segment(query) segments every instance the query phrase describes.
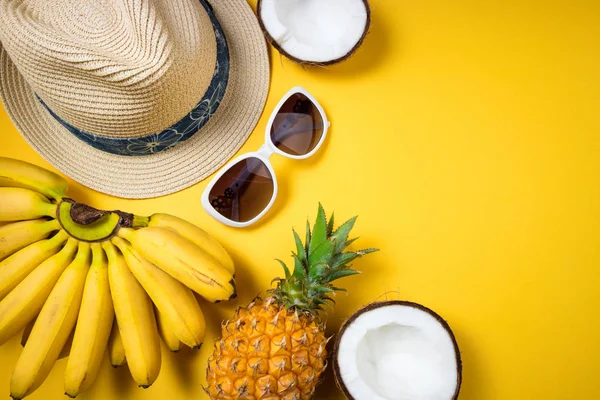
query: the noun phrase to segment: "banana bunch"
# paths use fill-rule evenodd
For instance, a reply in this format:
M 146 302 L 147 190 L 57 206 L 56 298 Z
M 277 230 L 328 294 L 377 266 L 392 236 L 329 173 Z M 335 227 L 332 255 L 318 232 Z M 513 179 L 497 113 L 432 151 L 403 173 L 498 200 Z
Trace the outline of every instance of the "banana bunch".
M 229 300 L 236 296 L 233 261 L 221 245 L 204 231 L 189 222 L 168 214 L 155 214 L 147 218 L 119 211 L 101 211 L 74 201 L 66 196 L 67 183 L 62 177 L 44 169 L 18 160 L 0 157 L 0 346 L 21 330 L 23 350 L 15 366 L 10 385 L 10 395 L 15 400 L 23 398 L 41 386 L 57 359 L 68 356 L 64 379 L 65 394 L 74 398 L 93 384 L 106 352 L 114 368 L 127 364 L 133 378 L 140 387 L 147 388 L 157 379 L 161 366 L 160 337 L 169 350 L 176 352 L 184 346 L 199 348 L 205 338 L 206 322 L 194 292 L 211 302 Z

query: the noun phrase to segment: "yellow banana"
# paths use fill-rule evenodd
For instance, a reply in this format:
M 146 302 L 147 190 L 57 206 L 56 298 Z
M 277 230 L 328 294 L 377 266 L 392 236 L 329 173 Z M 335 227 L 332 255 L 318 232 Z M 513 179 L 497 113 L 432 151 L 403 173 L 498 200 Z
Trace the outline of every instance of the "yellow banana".
M 5 187 L 18 187 L 31 189 L 39 192 L 50 198 L 54 198 L 58 201 L 65 196 L 68 186 L 67 181 L 57 174 L 35 165 L 22 161 L 5 157 L 0 157 L 0 186 Z
M 32 271 L 42 262 L 58 252 L 68 238 L 68 234 L 63 231 L 59 231 L 55 236 L 49 239 L 36 242 L 22 249 L 0 262 L 0 301 L 13 289 Z
M 37 192 L 27 189 L 11 187 L 0 187 L 0 221 L 20 221 L 40 218 L 45 216 L 56 217 L 56 204 L 52 204 L 46 197 Z
M 109 338 L 108 345 L 108 350 L 110 362 L 113 367 L 120 367 L 126 363 L 126 358 L 125 351 L 122 340 L 119 330 L 116 318 L 113 323 L 111 334 Z
M 62 350 L 76 322 L 86 278 L 90 263 L 90 245 L 86 243 L 79 243 L 77 255 L 71 264 L 64 270 L 43 306 L 37 318 L 26 344 L 16 364 L 10 383 L 11 397 L 15 399 L 21 399 L 30 394 L 41 385 L 49 373 Z
M 60 223 L 56 220 L 51 220 L 38 219 L 26 221 L 16 222 L 0 227 L 0 260 L 2 260 L 19 250 L 29 245 L 45 238 L 49 236 L 51 232 L 60 230 Z
M 233 274 L 235 273 L 234 263 L 231 257 L 219 242 L 205 231 L 193 224 L 178 217 L 168 214 L 157 213 L 149 217 L 148 227 L 158 227 L 170 229 L 196 245 L 213 257 L 226 269 Z
M 69 356 L 70 351 L 71 347 L 74 333 L 74 328 L 68 337 L 66 342 L 63 347 L 60 354 L 59 353 L 58 359 L 62 359 Z M 25 347 L 32 330 L 35 323 L 36 319 L 32 319 L 26 326 L 23 331 L 21 339 L 21 347 Z
M 160 312 L 171 322 L 170 328 L 180 341 L 193 348 L 200 347 L 204 339 L 206 326 L 203 314 L 191 290 L 165 272 L 146 260 L 124 240 L 119 237 L 115 237 L 111 240 L 121 251 L 131 272 L 142 286 Z
M 116 316 L 127 359 L 127 364 L 133 378 L 140 387 L 147 388 L 156 380 L 160 371 L 161 359 L 160 342 L 152 302 L 142 287 L 128 268 L 124 258 L 112 243 L 107 241 L 102 244 L 107 254 L 110 286 Z
M 92 262 L 86 277 L 82 300 L 72 345 L 65 372 L 65 394 L 73 398 L 88 388 L 95 380 L 106 350 L 114 318 L 114 312 L 109 283 L 107 258 L 103 249 L 99 243 L 93 243 L 91 247 L 92 251 Z
M 156 307 L 155 312 L 158 326 L 159 334 L 167 347 L 170 351 L 174 352 L 178 352 L 182 346 L 181 342 L 175 334 L 172 328 L 173 326 L 173 322 L 167 320 L 166 316 L 160 312 Z
M 188 240 L 168 229 L 153 227 L 148 227 L 137 230 L 129 228 L 123 228 L 119 230 L 118 235 L 128 240 L 132 246 L 136 250 L 146 259 L 176 279 L 208 300 L 214 302 L 235 298 L 236 294 L 235 285 L 232 273 L 227 270 L 211 256 Z
M 60 252 L 44 261 L 8 294 L 0 303 L 0 345 L 4 344 L 8 339 L 21 330 L 38 314 L 45 302 L 54 286 L 64 270 L 71 262 L 78 246 L 78 242 L 71 237 Z

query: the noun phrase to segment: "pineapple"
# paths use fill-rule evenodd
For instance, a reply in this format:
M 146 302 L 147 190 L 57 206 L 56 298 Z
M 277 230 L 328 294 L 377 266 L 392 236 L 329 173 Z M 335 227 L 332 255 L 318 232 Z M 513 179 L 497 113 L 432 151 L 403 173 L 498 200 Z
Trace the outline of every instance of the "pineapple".
M 332 285 L 333 281 L 359 272 L 350 268 L 349 263 L 355 259 L 377 250 L 370 249 L 354 252 L 343 252 L 354 240 L 349 240 L 348 236 L 356 220 L 352 218 L 334 231 L 334 220 L 333 213 L 328 223 L 323 208 L 319 205 L 318 216 L 312 232 L 308 223 L 305 244 L 294 230 L 296 246 L 293 272 L 280 260 L 286 278 L 275 278 L 278 287 L 269 291 L 270 296 L 264 300 L 257 298 L 246 307 L 238 309 L 232 319 L 222 323 L 222 338 L 216 342 L 214 353 L 210 358 L 207 369 L 207 392 L 211 399 L 238 399 L 291 400 L 310 399 L 322 373 L 327 365 L 325 326 L 319 315 L 324 306 L 333 304 L 332 294 L 343 289 Z

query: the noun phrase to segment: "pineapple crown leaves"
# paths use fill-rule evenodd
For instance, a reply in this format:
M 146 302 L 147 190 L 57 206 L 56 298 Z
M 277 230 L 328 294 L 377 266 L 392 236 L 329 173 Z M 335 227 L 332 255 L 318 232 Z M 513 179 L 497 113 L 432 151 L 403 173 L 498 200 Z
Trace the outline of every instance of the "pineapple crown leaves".
M 351 218 L 334 230 L 334 213 L 328 220 L 321 204 L 319 204 L 317 218 L 312 230 L 307 220 L 306 237 L 304 244 L 297 232 L 293 231 L 296 249 L 292 254 L 295 266 L 291 270 L 283 261 L 277 260 L 284 270 L 285 278 L 276 278 L 272 281 L 277 283 L 277 287 L 270 291 L 289 308 L 293 308 L 312 313 L 322 310 L 325 305 L 331 306 L 335 301 L 331 296 L 337 291 L 345 291 L 345 289 L 333 286 L 332 282 L 347 276 L 358 274 L 360 272 L 351 268 L 350 263 L 357 258 L 376 251 L 378 249 L 366 249 L 359 251 L 344 251 L 357 239 L 349 239 L 349 235 L 358 217 Z

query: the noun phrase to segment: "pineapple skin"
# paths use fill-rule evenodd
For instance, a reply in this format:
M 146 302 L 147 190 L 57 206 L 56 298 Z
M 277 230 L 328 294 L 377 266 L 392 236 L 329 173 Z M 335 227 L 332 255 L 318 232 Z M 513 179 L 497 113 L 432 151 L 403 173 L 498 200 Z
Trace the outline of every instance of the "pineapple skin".
M 207 393 L 211 399 L 303 400 L 311 398 L 322 374 L 326 367 L 326 345 L 328 341 L 324 333 L 324 326 L 319 324 L 317 319 L 313 314 L 289 310 L 273 296 L 264 300 L 257 298 L 246 307 L 238 309 L 232 319 L 222 324 L 222 338 L 215 343 L 214 353 L 209 359 L 207 370 Z

